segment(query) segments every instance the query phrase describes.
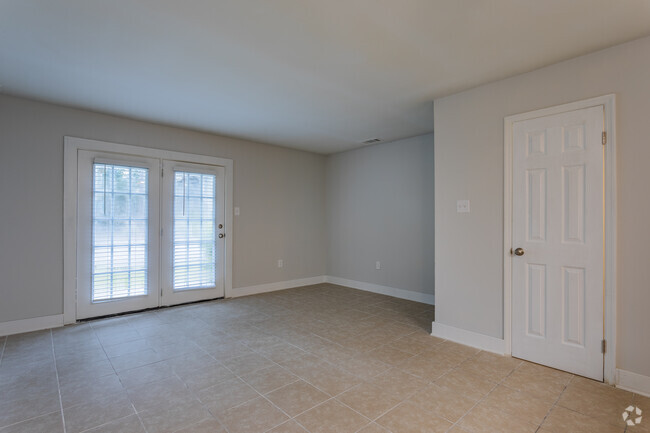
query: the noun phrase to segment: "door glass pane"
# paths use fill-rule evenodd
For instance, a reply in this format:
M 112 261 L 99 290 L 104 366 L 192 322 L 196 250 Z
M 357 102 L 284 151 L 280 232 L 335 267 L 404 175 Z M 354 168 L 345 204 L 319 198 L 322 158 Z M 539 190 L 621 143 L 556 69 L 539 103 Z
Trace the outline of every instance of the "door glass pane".
M 216 240 L 215 219 L 215 190 L 216 176 L 208 174 L 174 171 L 173 223 L 173 290 L 182 290 L 215 287 Z
M 144 168 L 94 163 L 93 167 L 92 266 L 92 301 L 96 302 L 128 297 L 146 295 L 148 291 L 147 283 L 148 223 L 148 169 Z

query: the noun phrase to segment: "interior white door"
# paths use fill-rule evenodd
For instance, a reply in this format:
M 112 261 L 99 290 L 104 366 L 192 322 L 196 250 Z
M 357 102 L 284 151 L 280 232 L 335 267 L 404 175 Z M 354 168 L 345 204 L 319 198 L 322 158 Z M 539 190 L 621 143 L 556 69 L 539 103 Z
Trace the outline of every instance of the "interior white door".
M 77 318 L 82 319 L 150 308 L 158 306 L 159 216 L 159 160 L 155 159 L 79 150 L 78 157 L 77 298 Z
M 602 142 L 604 115 L 603 105 L 513 123 L 513 230 L 512 234 L 514 253 L 512 261 L 512 355 L 521 358 L 598 380 L 603 380 L 603 355 L 601 349 L 603 336 L 604 254 L 603 172 L 604 153 Z
M 163 227 L 161 264 L 162 282 L 161 305 L 171 305 L 207 299 L 224 297 L 225 254 L 225 168 L 220 166 L 198 164 L 164 160 L 163 165 L 162 222 Z

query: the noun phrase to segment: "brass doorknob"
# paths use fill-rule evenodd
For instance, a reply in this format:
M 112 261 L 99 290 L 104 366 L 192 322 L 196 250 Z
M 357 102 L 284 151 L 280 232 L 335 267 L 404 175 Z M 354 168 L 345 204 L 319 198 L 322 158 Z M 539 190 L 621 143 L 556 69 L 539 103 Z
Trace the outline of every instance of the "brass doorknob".
M 220 238 L 224 238 L 225 236 L 225 234 L 223 233 L 219 233 L 218 237 Z
M 514 250 L 514 254 L 517 256 L 523 256 L 524 254 L 524 249 L 522 248 L 517 248 Z

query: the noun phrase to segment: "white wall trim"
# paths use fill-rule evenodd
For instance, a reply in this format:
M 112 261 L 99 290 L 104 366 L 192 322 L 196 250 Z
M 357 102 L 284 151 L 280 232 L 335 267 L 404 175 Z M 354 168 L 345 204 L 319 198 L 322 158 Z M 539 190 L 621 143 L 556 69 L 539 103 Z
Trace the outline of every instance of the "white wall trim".
M 512 306 L 511 302 L 512 292 L 511 282 L 512 268 L 512 257 L 509 252 L 512 247 L 512 169 L 513 143 L 512 128 L 515 122 L 535 118 L 602 105 L 604 109 L 604 126 L 608 139 L 605 149 L 605 280 L 604 307 L 604 337 L 607 341 L 607 351 L 604 357 L 604 381 L 613 385 L 616 381 L 616 239 L 616 155 L 615 94 L 603 96 L 505 117 L 504 122 L 504 243 L 503 259 L 504 303 L 504 354 L 511 354 L 511 324 Z
M 503 355 L 505 354 L 505 347 L 504 340 L 498 338 L 477 333 L 452 326 L 442 324 L 438 322 L 432 322 L 432 330 L 431 335 L 440 338 L 487 351 Z
M 352 280 L 331 276 L 326 276 L 326 282 L 352 288 L 390 296 L 402 299 L 434 305 L 434 295 L 417 292 L 369 283 Z
M 617 369 L 616 387 L 639 394 L 650 397 L 650 376 L 647 376 L 625 370 Z
M 291 280 L 276 282 L 244 287 L 233 288 L 230 294 L 230 297 L 238 297 L 270 292 L 281 290 L 324 283 L 326 276 L 316 276 L 318 277 L 313 277 Z
M 225 280 L 225 296 L 230 298 L 232 290 L 233 200 L 233 160 L 211 156 L 172 151 L 65 136 L 64 141 L 64 184 L 63 217 L 63 248 L 64 270 L 63 287 L 64 291 L 63 308 L 64 324 L 74 323 L 77 318 L 76 306 L 77 274 L 77 223 L 78 151 L 82 150 L 106 152 L 180 161 L 193 163 L 218 165 L 225 167 L 225 223 L 226 235 Z
M 63 314 L 59 314 L 60 315 L 45 316 L 34 318 L 18 320 L 0 323 L 0 336 L 4 336 L 9 335 L 29 332 L 46 329 L 60 327 L 64 325 Z

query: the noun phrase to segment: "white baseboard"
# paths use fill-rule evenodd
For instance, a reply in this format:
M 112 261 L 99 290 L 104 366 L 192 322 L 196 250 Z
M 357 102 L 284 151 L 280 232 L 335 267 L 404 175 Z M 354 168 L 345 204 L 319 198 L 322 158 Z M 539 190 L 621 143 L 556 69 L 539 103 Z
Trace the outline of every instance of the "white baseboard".
M 625 370 L 617 369 L 616 380 L 616 387 L 639 394 L 650 397 L 650 376 L 647 376 Z
M 63 326 L 63 314 L 58 315 L 46 316 L 41 317 L 4 322 L 0 323 L 0 336 L 3 336 L 28 332 L 58 327 Z
M 433 322 L 431 335 L 444 339 L 483 350 L 503 355 L 505 352 L 505 343 L 503 339 L 501 339 L 446 325 L 437 322 Z
M 313 277 L 277 282 L 245 287 L 233 288 L 231 292 L 231 297 L 236 297 L 252 295 L 293 288 L 317 284 L 324 283 L 326 276 Z
M 369 283 L 346 279 L 338 277 L 326 276 L 325 281 L 329 283 L 335 284 L 352 288 L 371 292 L 390 296 L 394 297 L 432 305 L 434 304 L 434 295 L 417 292 Z

